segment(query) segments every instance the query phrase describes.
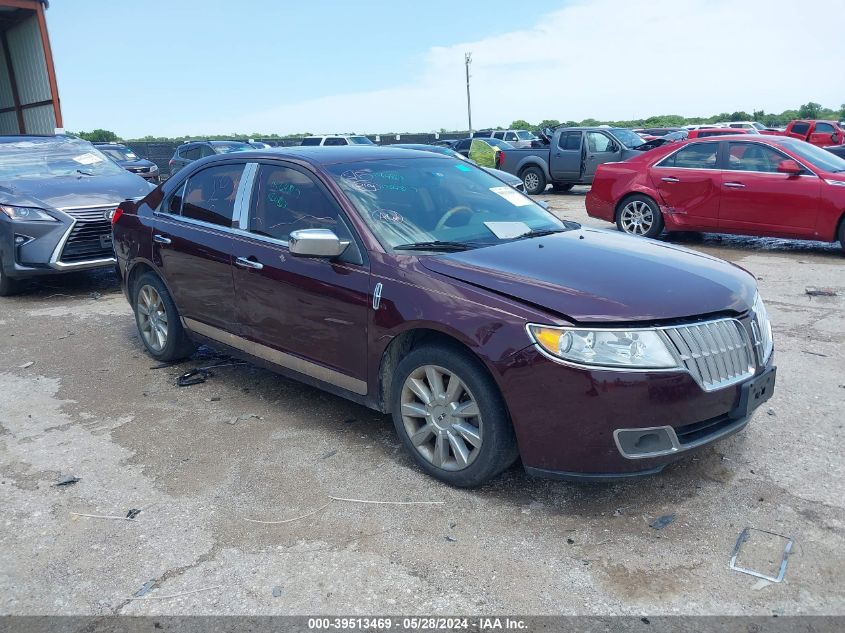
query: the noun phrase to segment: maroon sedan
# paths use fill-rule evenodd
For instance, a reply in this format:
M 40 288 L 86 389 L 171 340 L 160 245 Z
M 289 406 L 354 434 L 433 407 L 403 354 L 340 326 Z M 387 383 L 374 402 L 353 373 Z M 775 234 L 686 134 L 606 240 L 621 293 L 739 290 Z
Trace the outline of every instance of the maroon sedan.
M 845 249 L 845 159 L 795 138 L 749 135 L 690 140 L 663 146 L 623 162 L 600 165 L 585 201 L 589 216 L 616 223 L 620 231 L 654 238 L 663 231 L 700 231 L 841 242 Z
M 154 358 L 164 361 L 188 357 L 202 341 L 392 416 L 398 435 L 422 470 L 452 485 L 473 486 L 488 481 L 520 457 L 527 471 L 537 475 L 601 479 L 656 473 L 671 461 L 744 427 L 755 408 L 772 395 L 775 373 L 770 325 L 753 277 L 738 267 L 699 253 L 561 221 L 523 194 L 466 162 L 402 148 L 290 148 L 216 156 L 194 162 L 138 203 L 125 202 L 114 215 L 115 246 L 124 285 L 144 345 Z

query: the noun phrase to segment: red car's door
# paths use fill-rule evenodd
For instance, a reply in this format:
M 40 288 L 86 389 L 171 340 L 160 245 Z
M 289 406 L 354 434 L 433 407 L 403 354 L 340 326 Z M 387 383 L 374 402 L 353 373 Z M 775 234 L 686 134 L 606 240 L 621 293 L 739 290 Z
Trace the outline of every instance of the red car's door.
M 720 144 L 716 142 L 702 142 L 686 145 L 679 150 L 669 155 L 650 169 L 650 179 L 657 190 L 664 204 L 672 215 L 672 224 L 692 230 L 717 230 L 721 188 L 720 174 L 717 168 L 717 158 Z
M 234 239 L 233 254 L 237 319 L 243 336 L 252 342 L 255 355 L 298 372 L 362 395 L 366 394 L 368 308 L 369 304 L 369 269 L 365 262 L 366 255 L 355 239 L 349 224 L 335 199 L 313 174 L 293 164 L 275 162 L 258 165 L 246 219 Z M 351 243 L 340 259 L 332 260 L 291 255 L 287 243 L 291 231 L 308 228 L 328 228 Z
M 822 147 L 826 146 L 839 144 L 842 140 L 837 130 L 832 124 L 824 122 L 817 122 L 809 135 L 808 140 L 811 144 Z
M 725 157 L 725 168 L 721 173 L 723 189 L 719 217 L 719 228 L 730 232 L 784 236 L 804 236 L 813 234 L 816 226 L 821 190 L 821 180 L 808 170 L 800 175 L 792 175 L 778 172 L 779 162 L 792 158 L 770 146 L 753 142 L 730 142 Z

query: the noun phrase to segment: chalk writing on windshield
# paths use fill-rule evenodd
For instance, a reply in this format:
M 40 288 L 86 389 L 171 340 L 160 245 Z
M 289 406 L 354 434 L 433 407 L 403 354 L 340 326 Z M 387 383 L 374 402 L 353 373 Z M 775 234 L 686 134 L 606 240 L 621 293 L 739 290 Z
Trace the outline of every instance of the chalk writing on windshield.
M 367 170 L 348 170 L 341 173 L 341 178 L 353 187 L 361 191 L 368 192 L 374 192 L 379 191 L 379 185 L 373 182 L 373 173 Z
M 396 211 L 388 209 L 379 209 L 372 214 L 373 218 L 380 221 L 392 223 L 403 223 L 404 219 L 402 215 Z
M 288 205 L 286 197 L 301 197 L 301 190 L 295 184 L 279 181 L 271 181 L 268 186 L 267 198 L 269 202 L 280 208 L 286 208 Z

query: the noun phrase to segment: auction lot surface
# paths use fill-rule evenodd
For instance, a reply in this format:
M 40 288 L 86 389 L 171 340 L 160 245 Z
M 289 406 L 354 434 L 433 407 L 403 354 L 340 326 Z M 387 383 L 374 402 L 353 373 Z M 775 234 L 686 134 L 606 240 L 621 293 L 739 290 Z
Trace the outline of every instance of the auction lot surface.
M 778 385 L 774 398 L 760 408 L 745 431 L 649 479 L 599 486 L 527 478 L 518 464 L 489 486 L 470 491 L 447 488 L 419 472 L 401 447 L 388 417 L 249 365 L 221 368 L 205 383 L 178 389 L 174 378 L 191 368 L 215 362 L 205 347 L 198 358 L 158 370 L 140 345 L 128 305 L 110 271 L 47 280 L 25 295 L 0 301 L 0 614 L 432 614 L 613 614 L 845 614 L 845 483 L 845 260 L 836 245 L 710 236 L 682 240 L 683 245 L 734 261 L 757 275 L 774 324 Z M 738 534 L 748 526 L 795 538 L 783 583 L 774 584 L 727 568 Z M 541 195 L 561 217 L 610 228 L 585 216 L 583 187 L 570 193 Z M 442 501 L 442 505 L 380 505 L 338 501 L 306 518 L 282 524 L 254 523 L 300 517 L 328 503 L 328 495 L 361 500 Z M 772 547 L 747 562 L 764 572 L 777 571 L 781 551 Z M 809 297 L 806 287 L 832 288 L 837 297 Z M 143 511 L 132 521 L 78 515 L 124 516 L 132 507 Z M 657 517 L 675 514 L 675 521 L 660 530 L 649 526 Z M 151 579 L 157 583 L 145 599 L 129 599 Z M 74 485 L 54 486 L 59 475 L 81 477 Z

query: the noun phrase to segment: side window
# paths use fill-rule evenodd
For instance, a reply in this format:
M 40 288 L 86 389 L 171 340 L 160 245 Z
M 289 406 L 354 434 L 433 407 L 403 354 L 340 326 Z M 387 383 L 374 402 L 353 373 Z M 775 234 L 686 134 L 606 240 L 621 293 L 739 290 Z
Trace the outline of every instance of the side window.
M 322 139 L 319 137 L 307 137 L 302 140 L 301 145 L 304 146 L 319 146 Z
M 605 152 L 612 151 L 611 148 L 612 142 L 609 137 L 601 133 L 595 132 L 587 132 L 586 134 L 588 147 L 588 151 L 593 152 Z
M 460 150 L 464 150 L 469 148 L 471 144 L 471 139 L 465 139 L 461 141 L 456 145 L 456 149 Z
M 244 163 L 237 163 L 210 167 L 190 176 L 184 188 L 181 216 L 229 228 L 233 226 L 235 200 L 236 194 L 244 168 Z
M 345 138 L 337 137 L 329 137 L 325 139 L 324 146 L 344 146 L 348 144 L 347 140 Z
M 181 157 L 187 160 L 196 160 L 200 158 L 200 146 L 192 146 L 181 151 Z
M 503 139 L 504 137 L 504 133 L 502 132 L 496 132 L 492 134 L 492 138 Z
M 506 135 L 504 140 L 509 141 L 518 141 L 517 136 L 514 132 L 510 132 Z
M 711 142 L 713 143 L 698 143 L 687 146 L 663 160 L 657 167 L 674 167 L 696 169 L 715 169 L 719 143 Z
M 779 163 L 788 157 L 770 147 L 754 143 L 733 142 L 729 144 L 728 163 L 728 169 L 737 171 L 776 172 Z
M 809 130 L 810 124 L 806 122 L 796 122 L 792 128 L 790 132 L 803 135 L 807 134 L 808 130 Z
M 578 150 L 581 146 L 581 132 L 566 132 L 568 133 L 561 134 L 559 138 L 558 145 L 560 149 L 569 150 Z
M 216 153 L 213 148 L 209 145 L 204 144 L 200 146 L 200 157 L 205 157 L 213 155 Z
M 815 128 L 814 133 L 826 133 L 831 134 L 835 132 L 834 128 L 830 123 L 818 122 Z
M 183 196 L 185 187 L 185 183 L 182 183 L 172 195 L 167 202 L 165 212 L 175 215 L 181 215 Z

